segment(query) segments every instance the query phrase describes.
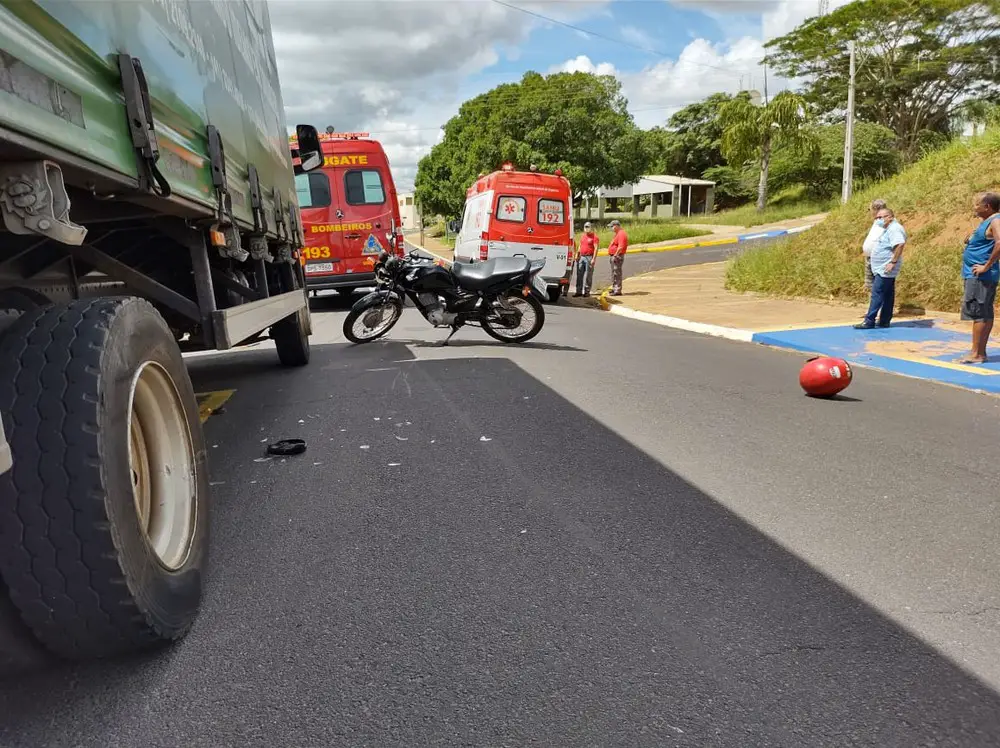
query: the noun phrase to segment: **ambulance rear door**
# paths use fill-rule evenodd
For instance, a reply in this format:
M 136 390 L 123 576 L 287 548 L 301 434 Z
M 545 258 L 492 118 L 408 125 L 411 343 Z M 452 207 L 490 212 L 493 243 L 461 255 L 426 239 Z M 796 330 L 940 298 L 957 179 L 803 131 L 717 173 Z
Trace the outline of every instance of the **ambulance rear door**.
M 556 189 L 550 194 L 546 192 L 519 190 L 516 185 L 497 186 L 495 208 L 491 219 L 490 240 L 488 245 L 489 257 L 504 256 L 524 256 L 531 260 L 545 259 L 545 265 L 540 274 L 550 287 L 564 285 L 567 277 L 567 265 L 572 246 L 572 228 L 568 225 L 569 215 L 565 199 Z
M 494 194 L 492 190 L 486 190 L 474 194 L 468 198 L 466 203 L 461 226 L 455 245 L 454 256 L 456 261 L 465 262 L 478 261 L 480 257 L 480 250 L 483 234 L 489 232 L 491 220 L 493 198 Z

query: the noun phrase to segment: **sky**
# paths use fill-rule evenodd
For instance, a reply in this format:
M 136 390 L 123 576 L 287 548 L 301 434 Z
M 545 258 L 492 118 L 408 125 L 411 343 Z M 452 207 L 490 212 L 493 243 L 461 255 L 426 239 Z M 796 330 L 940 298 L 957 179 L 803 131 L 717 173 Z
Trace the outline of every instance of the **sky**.
M 441 138 L 441 126 L 456 113 L 461 103 L 500 84 L 519 80 L 525 72 L 585 71 L 618 76 L 637 124 L 645 128 L 663 124 L 673 111 L 716 92 L 763 88 L 763 43 L 785 33 L 818 11 L 818 0 L 337 0 L 268 0 L 287 124 L 310 123 L 322 131 L 329 125 L 340 131 L 367 131 L 385 146 L 399 192 L 411 191 L 418 161 Z M 786 83 L 770 75 L 767 90 L 773 95 Z M 831 0 L 831 9 L 849 0 Z

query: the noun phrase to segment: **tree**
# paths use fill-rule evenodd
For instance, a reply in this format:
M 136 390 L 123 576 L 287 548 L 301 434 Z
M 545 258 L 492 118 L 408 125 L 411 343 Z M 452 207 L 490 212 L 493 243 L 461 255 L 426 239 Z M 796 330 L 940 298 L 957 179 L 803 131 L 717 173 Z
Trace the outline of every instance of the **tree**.
M 1000 105 L 981 99 L 970 99 L 963 102 L 956 121 L 956 127 L 960 130 L 970 126 L 973 135 L 979 134 L 988 127 L 1000 124 Z
M 747 203 L 753 200 L 757 185 L 757 180 L 753 173 L 744 167 L 739 168 L 727 165 L 707 168 L 701 178 L 714 182 L 714 209 L 721 210 L 736 207 Z
M 734 96 L 726 93 L 714 93 L 703 100 L 680 109 L 670 117 L 665 130 L 653 129 L 664 134 L 657 150 L 652 154 L 655 170 L 660 173 L 693 178 L 702 178 L 706 170 L 727 165 L 721 151 L 722 129 L 719 118 L 719 111 L 722 106 L 735 98 L 749 99 L 749 92 L 740 92 Z
M 719 116 L 723 131 L 720 150 L 731 165 L 740 165 L 755 162 L 760 166 L 757 201 L 757 211 L 763 211 L 766 205 L 768 173 L 775 142 L 779 141 L 786 146 L 808 151 L 813 150 L 814 142 L 807 127 L 808 123 L 804 100 L 798 95 L 784 90 L 764 105 L 756 106 L 746 98 L 737 98 L 725 103 L 720 109 Z
M 819 116 L 833 122 L 841 118 L 846 106 L 849 69 L 848 41 L 856 40 L 859 64 L 856 80 L 856 114 L 859 119 L 888 126 L 897 136 L 897 146 L 910 161 L 918 156 L 927 131 L 950 136 L 952 122 L 968 98 L 1000 103 L 1000 15 L 996 11 L 996 0 L 858 0 L 820 17 L 812 18 L 788 34 L 768 43 L 768 61 L 784 78 L 808 80 L 802 94 Z
M 781 146 L 775 150 L 768 181 L 772 189 L 780 189 L 799 184 L 804 185 L 810 196 L 820 199 L 829 198 L 840 193 L 842 181 L 845 124 L 819 126 L 812 131 L 816 148 L 804 150 L 800 148 Z M 895 134 L 885 126 L 864 122 L 856 122 L 854 134 L 854 178 L 859 185 L 887 179 L 898 172 L 902 165 L 900 155 L 894 148 Z
M 585 73 L 561 73 L 545 76 L 529 71 L 519 83 L 504 84 L 462 104 L 457 115 L 444 126 L 444 137 L 419 164 L 415 184 L 417 197 L 429 211 L 457 217 L 460 213 L 467 187 L 481 174 L 491 172 L 508 160 L 521 169 L 534 164 L 545 172 L 562 169 L 577 194 L 588 193 L 601 186 L 615 187 L 636 181 L 649 165 L 648 136 L 634 124 L 616 78 Z

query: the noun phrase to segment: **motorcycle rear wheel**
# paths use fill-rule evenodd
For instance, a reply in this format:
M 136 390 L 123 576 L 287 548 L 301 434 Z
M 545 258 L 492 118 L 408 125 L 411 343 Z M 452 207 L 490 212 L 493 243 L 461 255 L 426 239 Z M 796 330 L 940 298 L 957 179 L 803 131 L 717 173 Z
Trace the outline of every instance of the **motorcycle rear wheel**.
M 522 312 L 521 323 L 517 328 L 504 327 L 497 319 L 482 318 L 481 325 L 486 333 L 495 339 L 505 343 L 524 343 L 535 337 L 542 329 L 545 319 L 545 309 L 535 296 L 525 297 L 519 294 L 513 294 L 507 297 L 507 302 Z M 524 324 L 525 318 L 530 314 L 533 318 L 526 330 Z
M 387 334 L 398 321 L 402 313 L 402 303 L 398 300 L 381 300 L 362 307 L 352 309 L 345 319 L 343 327 L 343 334 L 347 339 L 356 344 L 361 344 L 373 341 Z

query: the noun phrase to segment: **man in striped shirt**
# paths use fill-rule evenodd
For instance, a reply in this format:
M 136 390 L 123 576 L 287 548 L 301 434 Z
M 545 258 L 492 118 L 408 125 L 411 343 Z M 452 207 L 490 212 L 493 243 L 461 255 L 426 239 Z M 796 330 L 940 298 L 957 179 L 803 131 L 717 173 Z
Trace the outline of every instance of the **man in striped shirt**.
M 613 220 L 608 227 L 615 233 L 608 247 L 608 253 L 610 258 L 612 271 L 612 286 L 611 295 L 616 296 L 622 295 L 623 275 L 623 264 L 628 245 L 628 236 L 618 220 Z

